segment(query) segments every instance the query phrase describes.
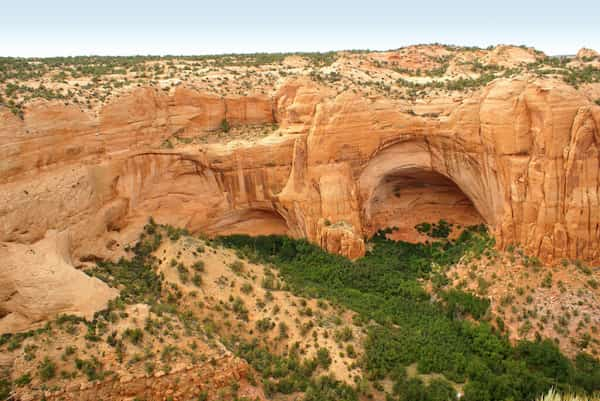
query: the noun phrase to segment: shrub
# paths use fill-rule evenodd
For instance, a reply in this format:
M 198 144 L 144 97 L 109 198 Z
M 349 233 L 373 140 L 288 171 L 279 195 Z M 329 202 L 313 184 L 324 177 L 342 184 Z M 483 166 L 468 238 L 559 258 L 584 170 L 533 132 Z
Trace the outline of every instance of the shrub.
M 288 327 L 286 323 L 284 322 L 280 322 L 278 326 L 279 328 L 279 338 L 281 339 L 288 338 Z
M 349 358 L 356 358 L 357 355 L 354 347 L 352 344 L 348 344 L 346 347 L 346 353 Z
M 429 223 L 425 222 L 417 224 L 415 228 L 419 233 L 427 235 L 433 238 L 447 238 L 452 230 L 452 224 L 449 223 L 442 219 L 437 223 Z
M 227 120 L 226 119 L 222 119 L 221 124 L 220 122 L 220 127 L 221 131 L 226 133 L 230 131 L 230 126 Z
M 186 283 L 189 281 L 189 272 L 187 268 L 182 264 L 181 263 L 177 265 L 177 268 L 180 281 L 185 284 Z
M 317 362 L 318 360 L 319 365 L 326 369 L 331 365 L 332 361 L 330 354 L 328 349 L 322 347 L 317 350 L 316 356 Z
M 142 330 L 138 328 L 134 328 L 134 329 L 129 328 L 124 331 L 123 336 L 124 338 L 128 339 L 131 343 L 136 345 L 138 344 L 142 341 L 143 337 L 143 332 Z
M 237 297 L 233 300 L 232 305 L 232 309 L 236 314 L 239 320 L 240 319 L 246 321 L 248 321 L 248 311 L 243 301 L 240 297 Z
M 75 365 L 77 369 L 83 372 L 87 377 L 89 381 L 100 380 L 104 378 L 105 374 L 102 370 L 102 366 L 100 362 L 94 357 L 86 360 L 77 358 L 75 361 Z
M 14 385 L 18 387 L 22 387 L 30 383 L 32 379 L 29 373 L 26 373 L 14 380 Z
M 240 260 L 236 260 L 229 265 L 229 267 L 234 273 L 239 274 L 243 272 L 244 268 L 244 264 Z
M 456 400 L 456 392 L 450 384 L 450 383 L 445 380 L 441 379 L 433 379 L 427 387 L 428 401 L 441 401 Z
M 11 384 L 8 379 L 3 378 L 1 379 L 0 380 L 0 399 L 5 400 L 9 399 L 10 394 L 11 390 Z
M 459 318 L 467 314 L 478 320 L 482 318 L 488 310 L 490 305 L 489 299 L 482 298 L 460 290 L 452 289 L 440 293 L 441 297 L 446 303 L 448 313 L 452 316 Z
M 553 277 L 551 272 L 548 272 L 544 277 L 541 283 L 541 286 L 544 288 L 551 288 L 552 286 L 552 279 Z
M 47 357 L 46 356 L 38 368 L 40 377 L 42 381 L 46 381 L 54 377 L 56 373 L 56 365 Z
M 198 272 L 203 272 L 205 269 L 205 265 L 204 261 L 200 260 L 198 261 L 197 261 L 192 265 L 192 269 Z
M 257 329 L 261 332 L 266 332 L 272 329 L 275 325 L 270 318 L 267 317 L 257 321 L 256 324 Z
M 251 292 L 252 292 L 253 288 L 251 284 L 249 283 L 244 283 L 240 288 L 243 293 L 248 294 Z
M 347 326 L 346 326 L 339 330 L 335 330 L 334 337 L 337 342 L 347 342 L 353 339 L 353 333 L 351 328 Z

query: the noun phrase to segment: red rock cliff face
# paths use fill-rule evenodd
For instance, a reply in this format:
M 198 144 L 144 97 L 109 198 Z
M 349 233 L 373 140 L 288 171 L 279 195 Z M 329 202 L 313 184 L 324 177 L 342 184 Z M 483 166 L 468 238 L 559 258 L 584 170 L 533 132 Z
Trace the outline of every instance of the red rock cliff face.
M 74 266 L 81 257 L 114 255 L 114 244 L 133 239 L 135 231 L 151 214 L 159 221 L 210 233 L 237 232 L 263 233 L 269 231 L 305 237 L 331 251 L 355 258 L 365 252 L 364 237 L 393 222 L 409 232 L 413 223 L 443 216 L 458 223 L 487 222 L 497 237 L 499 247 L 518 242 L 527 252 L 548 261 L 566 258 L 599 261 L 599 145 L 600 109 L 571 87 L 554 80 L 497 79 L 441 117 L 422 117 L 403 112 L 399 105 L 388 99 L 368 100 L 346 91 L 338 95 L 307 80 L 289 80 L 271 97 L 221 98 L 180 86 L 171 95 L 151 88 L 141 88 L 108 104 L 96 115 L 54 102 L 38 102 L 27 107 L 23 121 L 0 108 L 0 241 L 26 244 L 33 249 L 52 230 L 66 233 Z M 224 118 L 234 125 L 279 123 L 279 132 L 259 139 L 166 148 L 160 145 L 173 134 L 190 138 L 218 128 Z M 0 306 L 4 314 L 25 312 Z M 4 282 L 14 280 L 10 274 L 3 275 Z

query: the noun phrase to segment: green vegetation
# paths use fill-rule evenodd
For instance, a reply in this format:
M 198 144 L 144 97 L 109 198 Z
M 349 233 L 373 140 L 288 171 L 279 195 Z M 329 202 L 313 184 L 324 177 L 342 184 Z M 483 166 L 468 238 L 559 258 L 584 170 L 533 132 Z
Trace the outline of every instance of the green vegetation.
M 8 398 L 10 394 L 11 388 L 11 386 L 10 381 L 4 378 L 0 378 L 0 399 L 4 400 Z
M 396 378 L 399 383 L 397 370 L 416 362 L 420 373 L 441 373 L 449 380 L 464 384 L 465 400 L 530 400 L 554 386 L 562 391 L 590 392 L 600 389 L 600 365 L 596 359 L 584 354 L 571 361 L 561 354 L 555 344 L 548 340 L 524 341 L 513 347 L 506 338 L 484 319 L 490 301 L 454 290 L 444 291 L 442 282 L 438 291 L 439 302 L 431 302 L 431 297 L 422 286 L 422 280 L 440 276 L 440 271 L 466 256 L 474 258 L 493 254 L 489 247 L 494 243 L 483 226 L 466 228 L 456 240 L 444 239 L 423 244 L 412 244 L 387 240 L 385 234 L 391 230 L 379 232 L 372 240 L 372 250 L 363 258 L 353 262 L 339 256 L 329 254 L 304 240 L 295 240 L 280 236 L 263 236 L 252 238 L 241 234 L 218 238 L 223 245 L 243 251 L 251 259 L 273 264 L 296 293 L 311 297 L 323 297 L 358 312 L 364 322 L 372 320 L 378 323 L 369 325 L 363 365 L 369 379 Z M 397 399 L 406 399 L 417 383 L 397 384 Z M 432 392 L 444 394 L 444 386 L 440 384 Z M 480 320 L 476 323 L 464 318 L 465 314 Z
M 21 387 L 26 385 L 30 383 L 32 379 L 30 374 L 29 373 L 25 373 L 14 381 L 14 385 L 18 387 Z
M 318 348 L 316 358 L 319 365 L 326 369 L 331 365 L 332 361 L 329 351 L 325 348 Z
M 421 223 L 415 226 L 416 230 L 421 233 L 429 236 L 433 238 L 447 238 L 451 232 L 453 225 L 449 223 L 442 219 L 437 223 Z
M 238 274 L 238 275 L 242 273 L 244 269 L 244 265 L 242 261 L 236 260 L 229 265 L 229 267 L 234 273 Z
M 47 357 L 45 357 L 39 367 L 39 374 L 42 381 L 46 381 L 54 377 L 56 373 L 56 365 Z
M 160 59 L 160 57 L 148 56 L 135 56 L 123 57 L 101 56 L 79 56 L 73 57 L 33 58 L 0 57 L 0 83 L 10 79 L 25 80 L 39 78 L 56 67 L 65 72 L 70 72 L 73 76 L 78 77 L 85 75 L 90 75 L 97 76 L 111 74 L 123 74 L 126 69 L 133 69 L 140 64 L 148 61 Z
M 87 377 L 89 381 L 101 380 L 111 373 L 110 372 L 102 370 L 102 364 L 94 357 L 88 359 L 81 359 L 77 358 L 75 361 L 75 365 L 76 369 L 83 372 Z
M 136 345 L 140 343 L 143 337 L 143 332 L 138 328 L 133 328 L 135 329 L 127 328 L 123 333 L 123 337 L 128 339 L 131 343 Z
M 279 356 L 270 353 L 265 349 L 260 347 L 257 341 L 245 343 L 233 338 L 232 342 L 237 355 L 247 360 L 263 377 L 262 382 L 266 396 L 270 397 L 277 393 L 288 394 L 296 392 L 306 392 L 303 401 L 358 401 L 357 392 L 350 386 L 326 376 L 314 378 L 319 366 L 329 366 L 331 359 L 326 349 L 319 349 L 317 357 L 303 360 L 300 358 L 298 348 L 294 347 L 286 354 Z
M 159 56 L 84 56 L 68 57 L 34 58 L 0 57 L 0 83 L 10 79 L 24 80 L 40 78 L 45 74 L 55 69 L 59 69 L 63 73 L 54 78 L 61 80 L 65 78 L 67 73 L 74 77 L 89 76 L 100 77 L 106 75 L 122 75 L 128 71 L 145 73 L 144 63 L 160 61 L 170 62 L 177 60 L 202 63 L 213 66 L 258 66 L 268 64 L 280 64 L 287 56 L 294 55 L 305 57 L 315 66 L 326 66 L 332 64 L 337 58 L 337 52 L 297 52 L 295 53 L 259 53 L 214 55 L 178 56 L 171 55 Z
M 257 329 L 261 332 L 266 332 L 272 329 L 275 325 L 270 318 L 267 317 L 257 321 L 256 324 Z
M 220 128 L 222 132 L 226 133 L 230 131 L 230 126 L 227 120 L 228 119 L 222 119 L 221 123 L 220 124 Z
M 449 290 L 440 292 L 441 297 L 445 303 L 449 316 L 459 319 L 467 315 L 469 315 L 478 320 L 482 319 L 490 307 L 490 301 L 456 289 L 451 289 Z
M 112 287 L 121 288 L 119 300 L 126 303 L 145 303 L 153 306 L 161 297 L 162 281 L 156 272 L 158 263 L 155 257 L 150 254 L 157 249 L 161 242 L 162 237 L 153 224 L 149 223 L 142 234 L 138 243 L 131 249 L 134 253 L 133 258 L 129 260 L 122 258 L 117 262 L 100 261 L 95 269 L 89 269 L 85 272 L 106 282 Z
M 587 83 L 595 83 L 600 82 L 600 69 L 590 65 L 585 65 L 581 67 L 568 66 L 570 59 L 565 57 L 548 57 L 543 60 L 528 65 L 528 70 L 535 72 L 538 76 L 555 75 L 563 78 L 565 82 L 575 87 Z
M 334 334 L 334 338 L 339 342 L 347 342 L 353 339 L 353 333 L 350 327 L 346 326 L 345 327 L 341 329 L 336 331 Z
M 564 80 L 569 84 L 577 87 L 582 84 L 587 83 L 595 83 L 600 82 L 600 69 L 593 67 L 588 65 L 582 68 L 576 69 L 569 69 L 565 71 L 560 71 L 564 76 Z
M 433 379 L 427 387 L 420 378 L 408 378 L 405 369 L 401 368 L 395 370 L 392 374 L 394 382 L 393 392 L 399 401 L 411 401 L 415 400 L 422 401 L 447 401 L 456 399 L 456 392 L 448 381 L 441 379 Z
M 511 70 L 507 70 L 501 75 L 497 75 L 490 73 L 483 74 L 477 78 L 462 78 L 444 81 L 438 80 L 431 81 L 427 83 L 417 83 L 400 78 L 395 82 L 400 86 L 405 87 L 410 89 L 409 95 L 416 96 L 418 91 L 426 89 L 445 89 L 451 91 L 459 91 L 467 89 L 478 88 L 486 85 L 493 80 L 500 77 L 507 77 L 515 72 Z

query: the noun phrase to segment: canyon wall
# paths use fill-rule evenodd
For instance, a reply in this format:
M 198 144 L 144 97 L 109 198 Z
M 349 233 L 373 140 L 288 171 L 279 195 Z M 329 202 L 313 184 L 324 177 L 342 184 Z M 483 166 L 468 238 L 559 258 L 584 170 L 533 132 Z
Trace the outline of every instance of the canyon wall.
M 30 271 L 41 271 L 49 262 L 61 274 L 97 257 L 116 257 L 151 215 L 160 223 L 168 223 L 211 234 L 242 232 L 257 234 L 272 232 L 305 237 L 330 251 L 355 258 L 365 253 L 365 238 L 380 228 L 397 224 L 407 239 L 419 239 L 411 232 L 414 221 L 437 220 L 441 215 L 458 225 L 485 221 L 496 237 L 499 248 L 514 243 L 549 263 L 565 258 L 600 262 L 599 170 L 600 108 L 562 81 L 541 78 L 497 79 L 439 116 L 417 115 L 391 99 L 361 97 L 349 91 L 338 94 L 305 78 L 287 80 L 272 96 L 218 97 L 181 86 L 169 92 L 143 87 L 114 100 L 95 113 L 54 101 L 29 103 L 22 120 L 0 107 L 0 283 L 0 330 L 24 329 L 58 312 L 84 313 L 68 281 L 59 290 L 73 295 L 62 303 L 45 303 L 39 290 L 16 302 L 28 285 L 15 266 L 26 262 Z M 218 130 L 223 118 L 235 127 L 278 123 L 279 129 L 269 136 L 164 146 L 169 137 L 197 138 Z M 101 282 L 91 282 L 84 285 L 98 287 L 100 304 L 114 296 Z M 66 257 L 23 258 L 19 255 L 38 252 Z M 29 304 L 43 305 L 35 314 L 25 306 Z M 60 237 L 60 251 L 48 245 Z

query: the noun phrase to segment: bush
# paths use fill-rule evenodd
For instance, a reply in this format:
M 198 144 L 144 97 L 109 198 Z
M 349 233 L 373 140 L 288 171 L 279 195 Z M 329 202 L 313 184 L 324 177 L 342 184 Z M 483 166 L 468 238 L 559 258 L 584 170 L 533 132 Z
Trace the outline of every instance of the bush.
M 40 377 L 42 381 L 46 381 L 54 377 L 56 373 L 56 365 L 47 357 L 46 356 L 38 368 Z
M 25 373 L 14 381 L 14 385 L 18 387 L 22 387 L 30 383 L 32 379 L 29 373 Z M 8 382 L 5 382 L 5 386 L 8 387 Z M 11 390 L 6 390 L 9 391 Z
M 422 234 L 428 235 L 433 238 L 447 238 L 452 230 L 452 224 L 449 223 L 442 219 L 437 223 L 420 223 L 415 226 L 415 229 Z
M 181 263 L 177 265 L 177 268 L 180 281 L 184 284 L 188 282 L 189 280 L 189 272 L 187 268 L 182 264 Z
M 100 362 L 94 357 L 86 360 L 77 358 L 75 361 L 75 365 L 77 369 L 83 372 L 87 377 L 89 381 L 100 380 L 104 378 L 105 374 L 102 370 L 102 366 Z
M 449 289 L 451 290 L 440 292 L 441 297 L 445 302 L 449 314 L 457 318 L 461 318 L 465 315 L 469 314 L 474 318 L 478 320 L 482 318 L 488 310 L 490 306 L 490 302 L 489 299 L 485 299 L 457 289 Z
M 197 261 L 192 265 L 192 269 L 198 272 L 203 272 L 205 269 L 205 265 L 204 261 L 200 260 L 198 261 Z
M 264 333 L 272 329 L 275 325 L 269 317 L 256 321 L 256 326 L 259 331 Z
M 226 133 L 230 131 L 230 126 L 227 120 L 226 119 L 222 119 L 221 124 L 220 122 L 220 127 L 221 131 Z
M 346 347 L 346 353 L 349 358 L 356 358 L 357 355 L 354 347 L 352 344 L 348 344 Z
M 541 284 L 541 287 L 546 288 L 552 288 L 552 281 L 553 277 L 551 272 L 548 272 L 544 277 Z
M 236 260 L 229 265 L 229 267 L 234 273 L 238 274 L 242 273 L 244 269 L 244 265 L 241 261 L 237 260 Z
M 315 382 L 310 383 L 304 397 L 303 401 L 358 401 L 358 396 L 355 390 L 344 383 L 327 376 L 323 376 Z
M 457 398 L 456 395 L 457 394 L 453 387 L 446 380 L 440 379 L 433 379 L 427 387 L 428 400 L 433 401 L 443 401 L 454 400 Z
M 253 289 L 252 285 L 249 283 L 245 283 L 241 286 L 240 290 L 245 294 L 249 294 Z
M 248 311 L 243 301 L 240 297 L 237 297 L 233 300 L 232 305 L 232 309 L 240 320 L 248 321 Z
M 281 339 L 288 338 L 288 327 L 286 323 L 282 322 L 280 322 L 278 326 L 279 328 L 279 338 Z
M 334 334 L 334 337 L 336 341 L 341 342 L 347 342 L 353 339 L 353 333 L 351 328 L 347 326 L 346 326 L 340 330 L 336 330 Z
M 328 349 L 322 347 L 317 350 L 316 357 L 319 364 L 321 366 L 326 369 L 331 365 L 332 361 Z
M 0 378 L 0 399 L 5 400 L 9 399 L 10 394 L 11 390 L 11 383 L 6 379 L 2 378 L 1 380 Z
M 142 341 L 143 337 L 143 332 L 142 330 L 138 328 L 134 328 L 134 329 L 129 328 L 124 331 L 123 336 L 124 338 L 128 339 L 131 343 L 136 345 L 138 344 Z

